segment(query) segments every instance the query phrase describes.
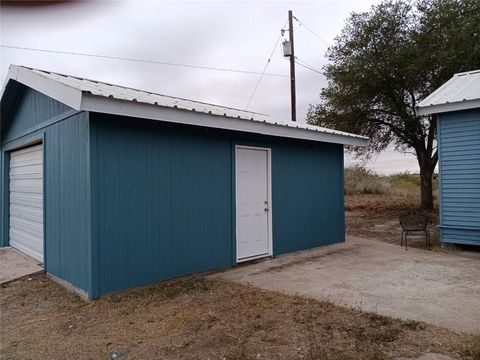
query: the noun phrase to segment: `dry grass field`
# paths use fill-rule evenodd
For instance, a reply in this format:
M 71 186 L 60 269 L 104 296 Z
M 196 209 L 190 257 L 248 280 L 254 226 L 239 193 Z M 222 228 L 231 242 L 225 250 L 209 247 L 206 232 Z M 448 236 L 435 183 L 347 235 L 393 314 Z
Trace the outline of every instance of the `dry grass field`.
M 104 297 L 88 304 L 43 275 L 36 275 L 2 286 L 0 299 L 1 313 L 1 359 L 232 359 L 395 359 L 401 357 L 414 357 L 426 352 L 444 353 L 456 359 L 474 360 L 480 358 L 480 337 L 458 334 L 417 321 L 403 321 L 360 311 L 346 309 L 327 303 L 290 296 L 224 281 L 208 279 L 199 276 L 162 283 Z

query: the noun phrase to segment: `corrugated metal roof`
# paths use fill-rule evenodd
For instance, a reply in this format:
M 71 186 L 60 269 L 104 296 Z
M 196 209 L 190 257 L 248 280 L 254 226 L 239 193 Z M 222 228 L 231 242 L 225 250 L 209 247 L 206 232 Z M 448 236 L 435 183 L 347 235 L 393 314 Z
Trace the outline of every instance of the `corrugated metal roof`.
M 475 70 L 456 74 L 449 80 L 418 104 L 417 109 L 418 114 L 421 115 L 463 110 L 475 108 L 480 108 L 480 70 Z
M 297 122 L 287 121 L 263 114 L 179 98 L 107 83 L 88 79 L 20 66 L 11 65 L 8 79 L 13 79 L 57 99 L 78 110 L 106 112 L 107 106 L 99 107 L 99 101 L 92 101 L 92 96 L 97 99 L 123 101 L 131 103 L 142 104 L 164 108 L 184 110 L 235 119 L 246 120 L 245 122 L 256 122 L 277 127 L 290 128 L 292 132 L 296 129 L 318 134 L 329 134 L 328 140 L 333 137 L 339 141 L 322 140 L 321 137 L 303 136 L 286 136 L 294 138 L 303 138 L 313 140 L 339 143 L 366 147 L 368 138 L 362 136 Z M 144 108 L 139 107 L 134 115 L 130 112 L 124 115 L 153 118 L 150 111 L 143 113 Z M 80 92 L 79 99 L 75 92 L 69 94 L 69 89 L 75 89 Z M 262 133 L 278 136 L 279 132 L 273 132 L 263 131 Z M 196 125 L 210 126 L 199 121 Z M 108 105 L 108 109 L 112 109 L 116 103 Z M 50 81 L 42 85 L 42 79 Z M 243 130 L 237 125 L 234 130 Z M 120 111 L 113 111 L 117 114 L 124 114 Z M 2 91 L 2 98 L 5 89 L 6 83 Z M 168 118 L 161 119 L 169 122 Z M 217 126 L 221 128 L 229 128 L 222 126 Z M 56 83 L 59 87 L 55 87 Z

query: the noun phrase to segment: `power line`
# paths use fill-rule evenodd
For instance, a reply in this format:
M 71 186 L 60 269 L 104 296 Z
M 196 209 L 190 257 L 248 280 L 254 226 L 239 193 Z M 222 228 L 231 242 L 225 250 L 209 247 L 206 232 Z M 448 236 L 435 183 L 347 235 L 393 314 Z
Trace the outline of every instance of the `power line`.
M 316 66 L 311 65 L 302 59 L 296 56 L 295 55 L 295 60 L 300 62 L 305 65 L 319 72 L 322 72 L 315 67 Z
M 295 57 L 295 63 L 314 72 L 318 73 L 322 75 L 324 75 L 324 73 L 320 70 L 319 70 L 313 66 L 309 64 L 303 60 L 297 57 Z
M 299 62 L 295 61 L 296 64 L 305 68 L 316 73 L 321 74 L 319 75 L 324 75 L 324 74 L 307 66 Z
M 229 72 L 245 74 L 266 76 L 283 77 L 288 77 L 288 75 L 279 74 L 273 73 L 268 73 L 244 70 L 225 68 L 221 68 L 205 66 L 186 64 L 168 62 L 152 60 L 147 60 L 143 59 L 122 57 L 103 55 L 85 53 L 64 51 L 47 49 L 33 48 L 16 46 L 0 44 L 1 48 L 6 48 L 20 50 L 33 51 L 69 55 L 82 56 L 127 61 L 155 64 L 171 66 L 190 68 L 207 70 Z
M 328 42 L 327 42 L 321 37 L 307 26 L 297 18 L 298 17 L 293 16 L 294 19 L 307 30 L 319 39 L 325 44 L 328 46 L 330 46 Z
M 269 58 L 268 58 L 263 70 L 249 99 L 245 108 L 245 110 L 247 110 L 251 103 L 255 95 L 261 81 L 262 80 L 266 70 L 277 47 L 280 40 L 283 35 L 283 33 L 281 33 L 276 42 L 271 53 L 270 54 Z M 283 26 L 282 31 L 286 25 L 288 20 L 287 20 Z

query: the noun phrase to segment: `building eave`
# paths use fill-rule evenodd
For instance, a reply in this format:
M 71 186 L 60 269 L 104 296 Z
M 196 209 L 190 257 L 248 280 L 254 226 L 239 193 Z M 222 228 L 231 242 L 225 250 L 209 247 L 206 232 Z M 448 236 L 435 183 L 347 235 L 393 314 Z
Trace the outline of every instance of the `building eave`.
M 480 108 L 480 99 L 475 99 L 473 100 L 467 100 L 460 102 L 439 104 L 420 107 L 417 107 L 417 114 L 421 116 L 432 114 L 444 113 L 449 112 L 467 110 L 478 108 Z
M 340 134 L 326 130 L 311 130 L 300 127 L 271 124 L 265 121 L 238 119 L 226 116 L 216 115 L 182 109 L 157 106 L 151 104 L 111 99 L 86 93 L 83 95 L 81 109 L 87 111 L 160 121 L 228 130 L 246 132 L 272 136 L 340 144 L 354 146 L 368 146 L 368 138 Z

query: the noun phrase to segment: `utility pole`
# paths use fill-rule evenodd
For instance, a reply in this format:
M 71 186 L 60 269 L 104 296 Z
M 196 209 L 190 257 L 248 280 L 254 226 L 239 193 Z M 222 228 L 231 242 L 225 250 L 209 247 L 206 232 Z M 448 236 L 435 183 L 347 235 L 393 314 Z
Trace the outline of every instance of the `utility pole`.
M 293 22 L 293 17 L 292 10 L 288 10 L 289 33 L 289 40 L 291 48 L 290 61 L 290 74 L 291 96 L 291 120 L 296 122 L 296 98 L 295 75 L 295 64 L 294 45 Z

